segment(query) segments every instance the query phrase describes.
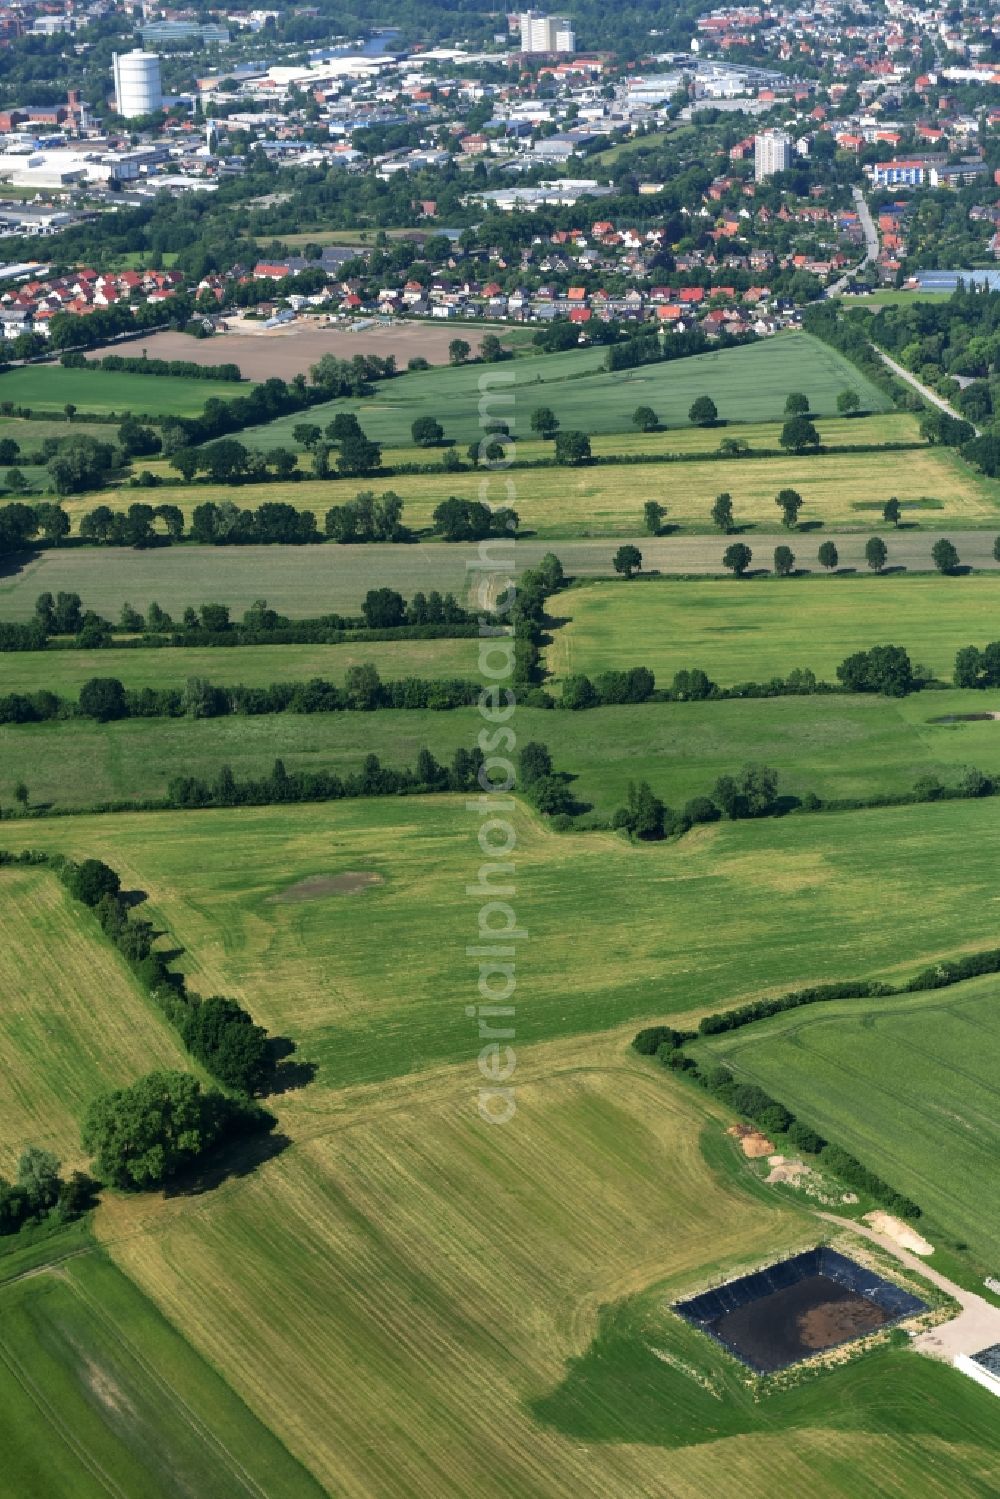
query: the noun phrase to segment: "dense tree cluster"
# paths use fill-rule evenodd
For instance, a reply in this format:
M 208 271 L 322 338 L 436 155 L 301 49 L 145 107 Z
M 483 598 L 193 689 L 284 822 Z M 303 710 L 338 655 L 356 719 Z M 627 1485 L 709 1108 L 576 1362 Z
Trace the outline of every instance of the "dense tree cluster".
M 13 1183 L 0 1175 L 0 1235 L 15 1233 L 26 1224 L 46 1221 L 67 1222 L 77 1217 L 93 1205 L 96 1183 L 84 1173 L 75 1170 L 68 1178 L 62 1178 L 60 1161 L 51 1152 L 28 1144 L 19 1157 Z
M 95 1159 L 96 1168 L 104 1181 L 122 1190 L 155 1189 L 191 1168 L 229 1136 L 253 1129 L 270 1128 L 274 1121 L 266 1111 L 202 1086 L 190 1073 L 163 1070 L 149 1073 L 128 1087 L 98 1095 L 87 1110 L 82 1127 L 82 1143 Z
M 863 693 L 871 692 L 901 698 L 914 690 L 918 684 L 909 656 L 904 648 L 891 645 L 882 645 L 852 654 L 837 667 L 836 675 L 848 691 Z

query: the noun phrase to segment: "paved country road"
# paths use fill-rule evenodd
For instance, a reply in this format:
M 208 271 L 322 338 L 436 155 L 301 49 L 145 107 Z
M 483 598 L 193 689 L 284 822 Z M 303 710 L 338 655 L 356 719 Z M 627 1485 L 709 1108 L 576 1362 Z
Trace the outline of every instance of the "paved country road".
M 948 414 L 960 420 L 965 420 L 958 411 L 936 392 L 922 382 L 912 373 L 875 345 L 871 346 L 892 372 L 919 393 L 924 400 Z M 980 435 L 980 429 L 974 427 L 977 436 Z

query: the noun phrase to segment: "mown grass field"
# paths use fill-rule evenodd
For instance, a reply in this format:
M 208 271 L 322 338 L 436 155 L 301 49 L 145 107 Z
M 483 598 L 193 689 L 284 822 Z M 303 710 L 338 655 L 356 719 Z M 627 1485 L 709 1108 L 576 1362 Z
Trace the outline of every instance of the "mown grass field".
M 556 466 L 491 474 L 435 472 L 332 482 L 307 477 L 297 482 L 227 486 L 198 483 L 159 490 L 157 496 L 180 508 L 188 520 L 199 503 L 233 501 L 247 509 L 278 500 L 315 513 L 321 530 L 328 507 L 342 504 L 361 489 L 393 490 L 404 499 L 403 523 L 417 531 L 431 530 L 435 506 L 453 495 L 497 505 L 512 503 L 520 518 L 522 534 L 546 538 L 633 536 L 643 530 L 643 502 L 654 498 L 666 508 L 666 524 L 691 532 L 714 532 L 709 513 L 718 492 L 731 493 L 736 521 L 743 528 L 772 530 L 782 521 L 774 499 L 780 489 L 791 486 L 803 496 L 800 525 L 886 531 L 881 508 L 893 494 L 901 500 L 906 521 L 928 528 L 997 523 L 1000 481 L 982 479 L 949 450 L 928 447 L 911 451 L 860 452 L 741 460 L 711 458 L 696 462 L 607 464 L 570 468 Z M 68 498 L 63 504 L 76 532 L 80 518 L 96 506 L 95 495 Z M 119 488 L 102 496 L 102 501 L 123 510 L 135 499 L 135 491 Z M 800 530 L 789 538 L 794 550 L 812 551 L 810 531 Z
M 928 1217 L 927 1233 L 933 1242 L 936 1228 L 965 1243 L 993 1270 L 1000 1221 L 1000 1200 L 995 1187 L 995 1163 L 1000 1141 L 999 982 L 992 976 L 946 990 L 880 1000 L 839 1002 L 790 1013 L 705 1043 L 715 1058 L 762 1085 L 917 1201 Z
M 37 411 L 60 410 L 68 403 L 75 404 L 84 419 L 88 412 L 131 412 L 156 418 L 168 415 L 197 415 L 210 397 L 231 400 L 253 388 L 245 383 L 221 382 L 183 377 L 136 376 L 122 371 L 76 370 L 56 364 L 26 366 L 11 370 L 0 376 L 0 399 Z M 142 353 L 134 344 L 123 346 L 123 353 L 132 356 Z
M 375 641 L 313 646 L 259 646 L 232 648 L 103 649 L 96 651 L 58 650 L 6 654 L 0 664 L 0 679 L 4 692 L 30 692 L 42 688 L 75 698 L 82 684 L 95 676 L 119 678 L 127 688 L 158 687 L 183 687 L 190 677 L 205 678 L 219 685 L 265 686 L 278 682 L 306 680 L 317 677 L 342 684 L 350 666 L 371 662 L 386 680 L 412 676 L 432 678 L 475 676 L 478 645 L 474 639 L 434 640 Z
M 11 1496 L 46 1495 L 50 1499 L 107 1499 L 108 1495 L 164 1499 L 188 1499 L 196 1493 L 223 1499 L 266 1499 L 279 1493 L 289 1499 L 320 1499 L 323 1491 L 224 1382 L 97 1247 L 15 1283 L 0 1286 L 0 1392 L 4 1413 L 4 1488 Z
M 835 681 L 836 666 L 849 654 L 878 644 L 897 643 L 939 677 L 951 681 L 956 649 L 967 644 L 984 645 L 1000 632 L 1000 578 L 979 574 L 968 577 L 833 576 L 802 579 L 767 578 L 589 584 L 558 596 L 558 613 L 567 622 L 556 629 L 546 657 L 549 670 L 558 679 L 575 672 L 595 673 L 613 667 L 645 664 L 666 684 L 678 669 L 699 667 L 722 685 L 786 676 L 793 668 L 811 668 L 821 680 Z
M 751 1196 L 706 1164 L 703 1141 L 722 1127 L 693 1096 L 627 1056 L 623 1038 L 612 1054 L 592 1043 L 518 1051 L 518 1111 L 508 1126 L 484 1131 L 465 1069 L 430 1073 L 413 1086 L 347 1094 L 334 1115 L 303 1115 L 305 1138 L 253 1177 L 228 1183 L 200 1213 L 175 1202 L 150 1207 L 139 1230 L 115 1203 L 102 1212 L 99 1229 L 115 1259 L 306 1462 L 329 1493 L 499 1498 L 667 1492 L 684 1499 L 784 1494 L 922 1496 L 989 1493 L 997 1443 L 989 1399 L 952 1370 L 889 1351 L 757 1404 L 705 1338 L 679 1333 L 665 1298 L 816 1239 L 816 1227 L 794 1207 Z M 639 1296 L 656 1311 L 610 1368 L 604 1358 L 608 1311 Z M 576 1359 L 608 1376 L 594 1398 L 581 1400 Z
M 751 421 L 721 428 L 673 427 L 649 433 L 638 432 L 633 428 L 591 435 L 592 454 L 602 457 L 696 453 L 711 456 L 717 454 L 720 443 L 728 437 L 747 441 L 751 451 L 765 449 L 778 450 L 783 421 Z M 912 413 L 879 411 L 857 420 L 833 416 L 817 417 L 815 424 L 823 444 L 840 447 L 895 443 L 921 443 L 917 418 Z M 467 458 L 467 444 L 448 444 L 424 449 L 413 444 L 408 431 L 402 444 L 384 446 L 381 459 L 386 467 L 416 462 L 428 466 L 440 461 L 450 446 L 455 446 L 463 462 Z M 291 437 L 291 428 L 275 431 L 276 424 L 243 434 L 247 443 L 266 451 L 277 445 L 299 450 L 301 471 L 307 475 L 311 470 L 310 458 Z M 513 428 L 516 443 L 509 453 L 525 463 L 552 457 L 553 442 L 537 438 L 523 422 Z M 143 461 L 143 466 L 170 479 L 176 479 L 176 471 L 171 469 L 167 460 Z
M 640 405 L 651 405 L 664 425 L 687 426 L 689 407 L 698 395 L 711 395 L 722 419 L 737 422 L 778 420 L 790 390 L 805 391 L 817 415 L 834 414 L 838 392 L 848 387 L 857 391 L 865 408 L 880 412 L 890 405 L 886 397 L 836 352 L 803 332 L 792 332 L 737 349 L 717 350 L 691 358 L 610 373 L 604 368 L 606 351 L 598 346 L 489 366 L 476 364 L 406 374 L 379 384 L 373 397 L 315 407 L 306 415 L 283 419 L 246 434 L 244 441 L 294 446 L 291 429 L 302 419 L 325 425 L 339 410 L 354 410 L 368 436 L 391 447 L 408 445 L 413 419 L 430 414 L 443 425 L 446 437 L 464 445 L 480 439 L 484 417 L 511 419 L 516 434 L 529 435 L 531 411 L 542 405 L 553 408 L 563 427 L 595 433 L 631 432 L 633 411 Z
M 931 724 L 931 717 L 982 711 L 984 694 L 951 691 L 915 696 L 901 702 L 877 697 L 805 697 L 607 708 L 580 714 L 518 708 L 518 742 L 541 741 L 549 746 L 557 768 L 572 775 L 571 791 L 593 820 L 608 819 L 625 801 L 629 780 L 646 779 L 669 805 L 679 810 L 690 797 L 708 793 L 717 777 L 753 760 L 778 769 L 782 795 L 801 797 L 811 791 L 825 798 L 882 796 L 908 790 L 921 775 L 931 774 L 955 784 L 967 765 L 1000 777 L 1000 724 L 993 722 Z M 446 764 L 457 749 L 473 746 L 482 723 L 476 709 L 416 711 L 129 721 L 104 725 L 84 719 L 41 725 L 0 727 L 0 805 L 12 806 L 14 785 L 24 780 L 35 803 L 78 809 L 106 802 L 163 797 L 172 776 L 182 773 L 214 780 L 225 764 L 240 778 L 259 777 L 281 756 L 288 770 L 358 771 L 369 752 L 390 766 L 412 766 L 425 745 Z M 216 652 L 205 674 L 215 681 L 240 679 L 241 653 Z
M 79 1136 L 79 1122 L 91 1098 L 105 1088 L 121 1086 L 156 1066 L 188 1066 L 188 1058 L 174 1032 L 153 1008 L 102 934 L 91 914 L 71 900 L 51 872 L 14 867 L 0 870 L 0 1030 L 5 1072 L 4 1103 L 0 1115 L 0 1172 L 10 1173 L 23 1147 L 30 1143 L 54 1150 L 65 1163 L 84 1165 Z M 0 835 L 4 847 L 21 849 L 26 829 L 7 826 Z M 95 829 L 96 857 L 113 829 Z
M 174 547 L 150 550 L 83 548 L 43 550 L 24 562 L 0 561 L 0 619 L 30 619 L 39 592 L 79 592 L 86 607 L 116 620 L 125 601 L 144 612 L 153 601 L 178 618 L 186 608 L 211 601 L 227 603 L 236 619 L 262 595 L 276 609 L 295 618 L 334 612 L 358 614 L 367 590 L 382 586 L 394 587 L 408 599 L 418 590 L 452 591 L 461 599 L 470 587 L 467 562 L 475 557 L 478 548 L 459 545 L 383 545 L 364 546 Z M 607 554 L 602 546 L 599 561 L 603 571 L 607 566 Z M 546 549 L 535 548 L 535 560 Z
M 517 1028 L 521 1042 L 583 1034 L 645 1017 L 734 1002 L 761 989 L 906 968 L 937 955 L 996 940 L 992 896 L 1000 837 L 1000 804 L 990 800 L 714 825 L 669 846 L 632 849 L 611 833 L 558 835 L 518 804 L 518 901 L 528 927 Z M 151 914 L 176 939 L 199 992 L 234 992 L 275 1034 L 294 1035 L 321 1070 L 316 1090 L 397 1075 L 470 1054 L 465 999 L 474 983 L 464 950 L 475 931 L 475 903 L 455 898 L 479 868 L 464 801 L 439 796 L 289 807 L 62 818 L 8 827 L 8 845 L 20 830 L 32 845 L 77 854 L 97 850 L 121 871 L 126 885 L 149 892 Z M 275 898 L 306 877 L 369 870 L 384 878 L 360 894 L 290 902 Z M 617 892 L 614 913 L 608 913 L 608 888 Z M 601 933 L 597 944 L 582 939 L 588 930 Z

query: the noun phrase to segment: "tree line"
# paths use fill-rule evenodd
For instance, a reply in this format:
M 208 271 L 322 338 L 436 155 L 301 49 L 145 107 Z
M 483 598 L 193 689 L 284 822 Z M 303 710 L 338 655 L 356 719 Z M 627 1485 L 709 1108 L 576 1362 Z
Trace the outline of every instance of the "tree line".
M 185 608 L 179 622 L 154 601 L 143 615 L 126 601 L 115 624 L 83 606 L 80 594 L 70 591 L 44 592 L 37 597 L 33 618 L 27 622 L 0 623 L 0 651 L 37 650 L 48 648 L 159 648 L 201 646 L 230 648 L 263 644 L 333 644 L 360 640 L 466 638 L 478 633 L 478 618 L 458 604 L 452 593 L 416 591 L 409 603 L 394 589 L 384 588 L 368 589 L 359 616 L 334 614 L 294 620 L 273 610 L 263 598 L 256 601 L 234 622 L 228 605 L 213 602 Z
M 633 1047 L 642 1055 L 654 1055 L 663 1066 L 690 1079 L 735 1112 L 753 1123 L 769 1137 L 785 1135 L 791 1146 L 805 1153 L 817 1156 L 821 1164 L 843 1183 L 867 1195 L 893 1212 L 909 1219 L 919 1218 L 922 1210 L 913 1200 L 900 1193 L 843 1148 L 827 1141 L 821 1134 L 757 1085 L 737 1082 L 729 1068 L 719 1065 L 703 1066 L 682 1048 L 684 1043 L 693 1039 L 690 1033 L 678 1032 L 669 1027 L 651 1027 L 639 1032 L 633 1040 Z
M 411 677 L 383 682 L 375 665 L 368 663 L 349 666 L 343 688 L 319 677 L 298 684 L 285 681 L 267 686 L 217 685 L 198 677 L 189 678 L 185 688 L 128 688 L 116 677 L 94 677 L 83 683 L 76 703 L 44 689 L 0 696 L 0 723 L 22 724 L 82 717 L 103 723 L 135 718 L 214 718 L 228 716 L 260 716 L 281 713 L 305 714 L 388 709 L 428 709 L 442 711 L 476 703 L 482 688 L 476 682 L 459 679 L 426 679 Z
M 449 767 L 441 764 L 428 748 L 420 751 L 413 769 L 385 767 L 375 753 L 366 755 L 359 771 L 342 776 L 324 771 L 288 771 L 279 757 L 267 777 L 238 779 L 226 764 L 212 781 L 190 776 L 175 776 L 168 784 L 167 805 L 180 808 L 196 808 L 297 803 L 436 792 L 467 792 L 480 790 L 479 774 L 484 760 L 481 750 L 456 749 Z
M 215 365 L 207 365 L 187 360 L 154 358 L 108 354 L 99 359 L 89 360 L 81 353 L 70 353 L 61 355 L 60 363 L 63 367 L 84 370 L 100 370 L 158 377 L 179 377 L 220 382 L 241 382 L 243 378 L 241 371 L 235 363 L 227 362 Z

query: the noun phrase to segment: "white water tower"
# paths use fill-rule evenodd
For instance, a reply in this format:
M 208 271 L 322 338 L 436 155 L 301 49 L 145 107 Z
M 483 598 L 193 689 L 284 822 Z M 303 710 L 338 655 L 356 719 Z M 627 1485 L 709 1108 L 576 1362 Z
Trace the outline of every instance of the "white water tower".
M 162 107 L 162 97 L 159 56 L 137 49 L 131 52 L 112 56 L 117 113 L 127 119 L 157 113 Z

